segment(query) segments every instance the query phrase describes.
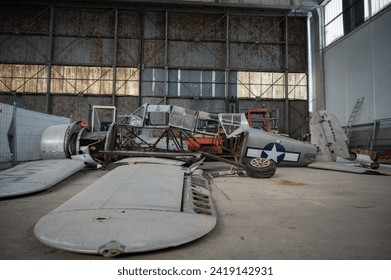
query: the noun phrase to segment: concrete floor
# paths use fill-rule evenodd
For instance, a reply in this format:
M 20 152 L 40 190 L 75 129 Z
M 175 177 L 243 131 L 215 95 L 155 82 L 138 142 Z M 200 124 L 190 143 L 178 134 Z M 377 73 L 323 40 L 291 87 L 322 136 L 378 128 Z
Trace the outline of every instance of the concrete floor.
M 391 176 L 386 176 L 353 174 L 305 168 L 284 168 L 280 167 L 271 179 L 257 179 L 235 176 L 215 177 L 212 194 L 218 211 L 217 225 L 214 230 L 202 238 L 187 244 L 173 248 L 152 252 L 121 255 L 118 259 L 163 260 L 188 259 L 265 259 L 269 260 L 346 259 L 391 259 Z M 45 260 L 56 259 L 105 259 L 101 256 L 71 253 L 55 249 L 42 244 L 34 236 L 33 229 L 36 222 L 43 216 L 82 190 L 91 183 L 108 172 L 104 170 L 90 170 L 76 174 L 46 191 L 22 197 L 0 200 L 1 215 L 0 220 L 0 259 L 21 260 L 41 259 Z M 202 168 L 207 171 L 223 168 L 222 163 L 206 163 Z

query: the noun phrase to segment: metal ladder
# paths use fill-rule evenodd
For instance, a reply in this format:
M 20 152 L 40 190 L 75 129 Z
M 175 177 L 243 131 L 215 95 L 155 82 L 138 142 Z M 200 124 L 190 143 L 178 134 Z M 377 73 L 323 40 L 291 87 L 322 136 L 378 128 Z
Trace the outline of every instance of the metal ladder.
M 344 128 L 344 133 L 345 133 L 347 137 L 349 133 L 352 125 L 364 100 L 364 97 L 360 98 L 358 98 L 352 112 L 346 125 Z

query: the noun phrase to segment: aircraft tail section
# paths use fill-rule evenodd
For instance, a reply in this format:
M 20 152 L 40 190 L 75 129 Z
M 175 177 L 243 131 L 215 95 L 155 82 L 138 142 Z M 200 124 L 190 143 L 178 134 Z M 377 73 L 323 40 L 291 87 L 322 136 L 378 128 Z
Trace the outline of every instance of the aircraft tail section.
M 325 110 L 321 110 L 313 115 L 310 122 L 311 139 L 311 143 L 316 145 L 319 149 L 315 161 L 336 161 L 337 156 L 344 158 L 349 158 L 348 140 L 338 120 L 335 115 Z

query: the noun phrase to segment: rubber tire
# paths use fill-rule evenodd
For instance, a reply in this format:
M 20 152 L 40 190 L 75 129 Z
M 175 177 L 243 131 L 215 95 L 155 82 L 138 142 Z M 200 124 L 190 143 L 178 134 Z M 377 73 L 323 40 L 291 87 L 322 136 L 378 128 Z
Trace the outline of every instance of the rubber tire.
M 370 163 L 370 168 L 373 169 L 378 169 L 379 167 L 379 163 L 375 162 L 371 162 L 373 163 Z
M 274 161 L 262 158 L 255 158 L 245 163 L 247 169 L 245 169 L 248 176 L 254 178 L 269 178 L 273 176 L 275 174 L 277 167 Z

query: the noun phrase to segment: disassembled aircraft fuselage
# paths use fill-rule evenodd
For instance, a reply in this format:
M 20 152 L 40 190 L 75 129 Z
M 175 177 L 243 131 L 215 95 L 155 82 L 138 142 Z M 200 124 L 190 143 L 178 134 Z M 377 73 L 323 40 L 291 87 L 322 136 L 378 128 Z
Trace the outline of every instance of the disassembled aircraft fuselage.
M 319 129 L 312 136 L 316 145 L 289 138 L 250 127 L 244 114 L 237 114 L 223 113 L 215 114 L 199 111 L 195 111 L 172 105 L 156 105 L 144 104 L 131 114 L 126 116 L 122 122 L 111 124 L 107 131 L 96 131 L 92 132 L 86 127 L 81 126 L 81 122 L 76 122 L 69 125 L 50 126 L 43 134 L 41 144 L 42 158 L 47 159 L 69 158 L 76 156 L 87 158 L 101 164 L 108 164 L 121 158 L 144 155 L 149 155 L 174 158 L 179 159 L 203 156 L 231 163 L 238 168 L 246 171 L 249 176 L 260 178 L 270 177 L 274 175 L 276 164 L 280 166 L 305 166 L 315 161 L 320 151 L 325 161 L 325 155 L 342 155 L 348 157 L 346 138 L 342 139 L 343 132 L 333 115 L 323 111 L 312 124 Z M 200 144 L 200 149 L 196 152 L 189 150 L 187 144 L 189 140 L 197 141 L 196 135 L 220 140 L 209 143 L 225 143 L 219 148 L 224 154 L 210 154 L 210 147 L 204 147 Z M 331 147 L 338 145 L 342 147 Z

